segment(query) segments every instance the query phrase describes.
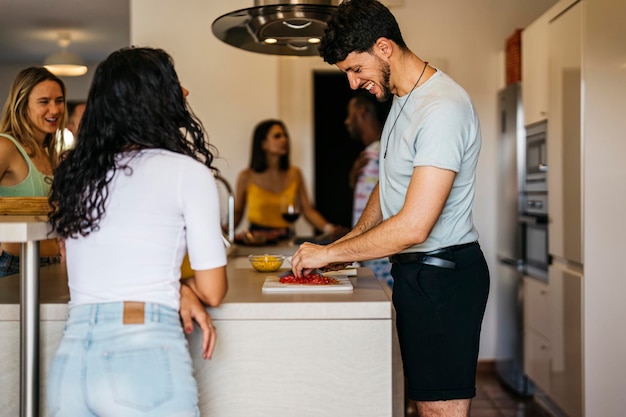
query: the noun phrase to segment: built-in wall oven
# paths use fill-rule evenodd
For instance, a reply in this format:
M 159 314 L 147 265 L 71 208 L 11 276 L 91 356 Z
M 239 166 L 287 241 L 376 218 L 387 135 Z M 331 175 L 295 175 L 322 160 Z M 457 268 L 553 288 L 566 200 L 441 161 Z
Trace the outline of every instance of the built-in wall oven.
M 548 206 L 547 197 L 548 193 L 547 182 L 548 169 L 546 156 L 547 122 L 543 121 L 526 127 L 526 162 L 525 183 L 522 198 L 523 213 L 519 217 L 522 228 L 523 250 L 523 261 L 526 275 L 543 281 L 547 281 L 550 259 L 548 251 Z
M 529 276 L 547 282 L 548 272 L 548 266 L 550 262 L 548 251 L 548 232 L 546 219 L 537 216 L 529 215 L 522 215 L 520 218 L 522 222 L 523 235 L 524 263 L 524 272 Z

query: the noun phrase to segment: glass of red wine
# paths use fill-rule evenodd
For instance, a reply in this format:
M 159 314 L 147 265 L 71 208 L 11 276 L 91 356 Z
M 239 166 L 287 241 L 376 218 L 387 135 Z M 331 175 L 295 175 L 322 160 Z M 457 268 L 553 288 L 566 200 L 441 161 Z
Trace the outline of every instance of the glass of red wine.
M 289 235 L 292 244 L 295 237 L 295 221 L 299 218 L 300 214 L 300 209 L 297 200 L 291 199 L 284 199 L 282 203 L 281 212 L 282 218 L 289 223 Z

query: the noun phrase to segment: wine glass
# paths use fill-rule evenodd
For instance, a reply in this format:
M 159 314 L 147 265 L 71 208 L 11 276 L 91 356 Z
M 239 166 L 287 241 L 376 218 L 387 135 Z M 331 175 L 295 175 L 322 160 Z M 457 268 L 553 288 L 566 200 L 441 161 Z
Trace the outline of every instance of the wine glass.
M 300 209 L 297 200 L 288 198 L 284 198 L 282 203 L 281 210 L 281 215 L 283 219 L 289 223 L 289 236 L 292 240 L 292 244 L 295 237 L 295 221 L 299 218 L 300 214 Z

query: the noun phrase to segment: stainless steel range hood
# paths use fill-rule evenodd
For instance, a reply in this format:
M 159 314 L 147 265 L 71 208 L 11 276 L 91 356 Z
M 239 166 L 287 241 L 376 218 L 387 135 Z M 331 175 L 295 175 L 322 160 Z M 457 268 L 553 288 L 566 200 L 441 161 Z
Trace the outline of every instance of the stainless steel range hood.
M 340 1 L 337 0 L 254 0 L 255 7 L 234 11 L 217 18 L 212 25 L 212 29 L 215 36 L 226 43 L 238 48 L 258 53 L 278 55 L 309 56 L 319 55 L 317 45 L 323 34 L 328 20 Z

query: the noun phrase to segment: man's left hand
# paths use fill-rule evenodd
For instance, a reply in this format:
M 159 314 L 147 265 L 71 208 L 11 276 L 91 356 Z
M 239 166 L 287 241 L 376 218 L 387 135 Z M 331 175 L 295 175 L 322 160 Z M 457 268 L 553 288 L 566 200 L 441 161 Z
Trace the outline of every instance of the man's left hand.
M 323 267 L 330 263 L 328 256 L 327 246 L 321 245 L 317 245 L 307 242 L 302 244 L 293 256 L 291 262 L 293 271 L 295 276 L 298 277 L 305 275 L 313 269 Z

